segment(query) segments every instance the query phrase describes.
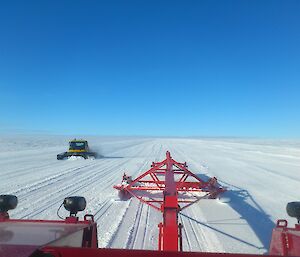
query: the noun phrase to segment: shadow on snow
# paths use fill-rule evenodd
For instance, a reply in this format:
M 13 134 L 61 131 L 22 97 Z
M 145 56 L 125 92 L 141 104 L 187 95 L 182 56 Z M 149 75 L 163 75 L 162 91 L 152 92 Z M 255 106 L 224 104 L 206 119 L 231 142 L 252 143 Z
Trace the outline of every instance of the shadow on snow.
M 268 251 L 271 238 L 272 230 L 275 226 L 275 224 L 270 217 L 261 207 L 249 193 L 248 191 L 238 187 L 222 182 L 222 184 L 228 186 L 228 191 L 224 192 L 224 197 L 230 200 L 226 203 L 241 216 L 240 219 L 244 219 L 248 223 L 252 230 L 260 241 L 263 246 L 263 248 L 250 243 L 238 238 L 237 236 L 231 235 L 225 232 L 211 226 L 206 223 L 198 221 L 184 214 L 180 214 L 204 226 L 214 230 L 218 232 L 231 238 L 258 249 L 264 249 Z M 206 181 L 210 178 L 203 174 L 195 174 L 200 178 L 205 181 Z

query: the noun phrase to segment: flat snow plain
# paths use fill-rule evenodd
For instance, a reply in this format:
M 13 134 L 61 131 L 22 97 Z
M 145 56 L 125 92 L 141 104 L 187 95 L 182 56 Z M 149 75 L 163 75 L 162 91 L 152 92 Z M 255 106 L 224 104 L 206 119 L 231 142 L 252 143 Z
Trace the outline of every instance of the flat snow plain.
M 192 171 L 203 179 L 213 176 L 217 177 L 222 185 L 228 187 L 225 197 L 231 200 L 227 203 L 217 200 L 203 200 L 182 212 L 179 217 L 184 226 L 184 251 L 234 252 L 239 253 L 267 253 L 272 229 L 278 218 L 288 219 L 290 225 L 294 225 L 295 221 L 287 216 L 285 210 L 286 202 L 300 200 L 300 141 L 237 139 L 145 138 L 133 137 L 86 137 L 92 149 L 102 154 L 105 158 L 93 160 L 73 160 L 57 161 L 55 155 L 66 150 L 69 138 L 62 136 L 30 135 L 0 135 L 0 194 L 16 194 L 20 200 L 17 209 L 11 212 L 11 217 L 27 219 L 57 219 L 56 211 L 66 195 L 82 195 L 88 200 L 87 209 L 80 217 L 87 213 L 94 214 L 98 225 L 99 247 L 138 249 L 157 249 L 158 231 L 157 225 L 162 219 L 162 214 L 135 199 L 119 202 L 117 192 L 113 189 L 113 185 L 120 183 L 124 170 L 134 177 L 148 169 L 152 161 L 162 161 L 165 157 L 165 153 L 168 149 L 174 159 L 181 162 L 186 161 Z M 61 215 L 67 215 L 67 211 L 61 210 Z

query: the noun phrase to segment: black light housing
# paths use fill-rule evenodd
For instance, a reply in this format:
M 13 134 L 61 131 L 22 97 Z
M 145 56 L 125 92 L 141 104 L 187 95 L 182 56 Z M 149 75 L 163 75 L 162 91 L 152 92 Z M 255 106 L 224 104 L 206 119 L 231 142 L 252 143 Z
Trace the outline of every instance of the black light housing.
M 65 198 L 63 203 L 66 210 L 70 212 L 70 216 L 76 216 L 77 212 L 82 211 L 86 208 L 86 201 L 84 197 L 78 196 L 70 196 L 72 197 L 67 197 Z
M 18 203 L 18 198 L 14 195 L 0 195 L 0 213 L 5 213 L 9 210 L 15 209 Z
M 300 202 L 289 202 L 287 205 L 286 210 L 288 215 L 291 217 L 297 218 L 299 224 L 300 220 Z

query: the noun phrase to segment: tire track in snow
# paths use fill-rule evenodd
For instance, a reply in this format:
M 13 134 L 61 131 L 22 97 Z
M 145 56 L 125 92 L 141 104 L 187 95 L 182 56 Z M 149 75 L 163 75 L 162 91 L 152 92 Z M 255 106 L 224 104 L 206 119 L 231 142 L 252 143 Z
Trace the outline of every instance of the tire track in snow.
M 96 212 L 95 214 L 94 212 L 94 216 L 95 220 L 97 220 L 101 218 L 105 213 L 113 204 L 113 203 L 109 198 L 108 199 L 107 198 Z
M 149 233 L 148 234 L 148 230 L 147 227 L 149 223 L 150 213 L 150 208 L 151 208 L 148 204 L 146 207 L 147 211 L 146 214 L 145 227 L 144 234 L 142 242 L 142 248 L 140 249 L 145 249 L 146 247 L 145 243 Z
M 186 250 L 190 251 L 191 249 L 190 239 L 189 234 L 186 229 L 185 223 L 181 216 L 179 214 L 179 217 L 180 221 L 183 226 L 182 231 L 183 249 Z M 188 247 L 188 249 L 185 249 L 185 245 L 189 246 Z
M 44 192 L 45 188 L 49 187 L 53 184 L 61 181 L 63 182 L 68 179 L 67 175 L 71 175 L 72 178 L 74 178 L 78 175 L 81 175 L 85 173 L 84 170 L 96 167 L 97 167 L 104 162 L 99 163 L 98 161 L 93 161 L 93 163 L 89 163 L 88 165 L 84 165 L 80 167 L 74 168 L 70 168 L 66 170 L 64 170 L 62 174 L 54 175 L 36 183 L 30 184 L 13 192 L 12 193 L 16 194 L 20 192 L 25 191 L 24 193 L 24 197 L 19 197 L 19 199 L 27 198 L 29 196 L 36 193 L 36 191 L 40 189 Z M 110 171 L 116 166 L 112 166 L 113 164 L 117 162 L 122 162 L 117 165 L 122 166 L 127 160 L 120 161 L 120 159 L 101 159 L 106 162 L 105 163 L 104 165 L 99 167 L 99 171 L 101 168 L 101 174 L 102 178 L 106 178 L 106 176 L 111 174 L 110 179 L 114 177 L 113 172 Z M 79 183 L 83 181 L 78 181 L 77 177 L 75 183 Z M 56 188 L 60 185 L 56 184 Z M 111 170 L 106 168 L 111 167 Z M 107 184 L 106 188 L 110 186 L 108 185 Z M 87 174 L 85 174 L 86 178 Z M 20 194 L 17 195 L 20 196 Z
M 143 204 L 136 199 L 132 198 L 131 197 L 130 202 L 127 206 L 117 227 L 110 240 L 107 245 L 107 247 L 128 248 L 144 248 L 145 244 L 145 238 L 147 235 L 147 228 L 146 226 L 148 223 L 150 207 L 144 208 L 147 212 L 146 217 L 141 221 L 142 212 L 141 209 Z M 144 160 L 142 164 L 133 174 L 140 175 L 140 173 L 145 171 L 153 160 L 149 159 Z M 160 144 L 158 149 L 156 140 L 151 148 L 150 152 L 154 155 L 157 156 L 161 154 L 162 148 Z M 138 233 L 143 235 L 142 243 L 138 247 L 137 237 Z M 140 228 L 140 224 L 145 224 L 143 231 L 139 233 Z M 125 234 L 125 230 L 127 235 L 126 241 L 124 237 Z M 132 217 L 136 217 L 133 219 Z M 134 206 L 137 205 L 137 207 Z
M 142 208 L 138 219 L 138 225 L 136 229 L 136 233 L 134 235 L 134 239 L 132 248 L 135 249 L 144 249 L 145 244 L 145 240 L 147 232 L 147 224 L 148 226 L 147 220 L 149 216 L 148 214 L 149 212 L 149 206 L 145 204 L 140 202 L 140 203 L 142 206 Z
M 142 211 L 144 207 L 145 204 L 141 202 L 137 199 L 133 199 L 131 200 L 138 201 L 138 209 L 136 210 L 136 214 L 134 222 L 129 232 L 129 235 L 127 239 L 126 245 L 126 249 L 136 249 L 138 243 L 137 242 L 137 236 L 140 229 L 142 216 Z M 144 231 L 142 233 L 142 237 L 143 243 L 144 245 L 144 240 L 146 227 L 144 227 Z M 145 162 L 140 169 L 141 170 L 143 170 L 146 165 L 147 162 Z M 144 221 L 143 224 L 146 224 Z
M 37 170 L 44 169 L 48 167 L 53 167 L 54 163 L 48 163 L 46 164 L 28 168 L 28 167 L 15 170 L 11 171 L 3 172 L 1 172 L 1 176 L 5 176 L 6 179 L 11 179 L 17 177 L 19 177 L 23 175 L 26 175 L 33 172 L 33 170 Z
M 128 245 L 128 243 L 126 244 L 126 248 L 143 249 L 145 249 L 146 239 L 148 232 L 147 226 L 150 213 L 150 209 L 151 207 L 146 205 L 146 204 L 140 202 L 138 203 L 144 205 L 144 212 L 143 211 L 137 212 L 134 223 L 130 231 L 131 231 L 129 237 L 132 236 L 131 240 L 127 240 L 134 242 Z M 151 152 L 155 152 L 154 160 L 155 162 L 160 161 L 163 159 L 164 151 L 163 153 L 164 148 L 160 141 L 158 149 L 156 144 L 156 151 L 152 150 L 155 149 L 155 144 L 153 147 Z M 150 167 L 147 163 L 147 162 L 145 162 L 141 169 L 139 169 L 143 172 L 149 169 Z M 135 230 L 136 223 L 138 223 L 139 224 L 137 228 Z M 141 233 L 141 239 L 137 236 Z M 151 164 L 153 160 L 153 159 L 148 161 L 150 162 Z M 132 200 L 138 201 L 138 199 L 134 199 Z M 146 209 L 146 214 L 143 215 L 145 211 Z M 140 175 L 141 171 L 137 174 Z M 142 223 L 141 219 L 143 219 Z M 144 224 L 142 226 L 140 224 Z M 133 236 L 131 235 L 133 232 Z
M 60 187 L 59 186 L 60 190 L 53 192 L 46 196 L 41 199 L 38 200 L 35 204 L 38 202 L 42 202 L 42 204 L 38 204 L 39 208 L 38 209 L 24 215 L 21 218 L 33 217 L 41 213 L 46 210 L 55 205 L 59 202 L 63 200 L 66 196 L 73 194 L 79 191 L 85 187 L 87 191 L 90 188 L 86 188 L 96 183 L 99 183 L 103 177 L 104 174 L 110 174 L 112 164 L 111 164 L 105 169 L 106 173 L 97 173 L 99 167 L 95 166 L 95 169 L 88 170 L 90 174 L 84 174 L 83 178 L 81 180 L 77 178 L 73 178 L 74 182 L 70 184 L 65 186 L 64 188 Z M 116 160 L 114 165 L 116 166 L 119 165 L 118 160 Z M 49 199 L 47 200 L 45 202 L 45 199 Z M 124 163 L 126 162 L 125 160 Z M 49 200 L 50 197 L 50 202 Z
M 20 188 L 24 187 L 28 187 L 30 185 L 35 184 L 44 179 L 45 179 L 44 175 L 45 171 L 54 170 L 56 171 L 51 173 L 52 174 L 46 174 L 54 177 L 60 175 L 65 170 L 61 171 L 62 167 L 56 164 L 51 164 L 37 167 L 33 168 L 30 167 L 24 168 L 24 172 L 22 172 L 22 174 L 15 173 L 15 171 L 13 171 L 9 172 L 16 175 L 14 176 L 5 176 L 6 183 L 4 188 L 3 186 L 2 191 L 5 192 L 10 192 L 12 187 L 12 182 L 14 185 L 18 182 L 19 189 L 18 189 L 13 192 L 18 192 Z M 63 169 L 72 171 L 72 169 L 76 169 L 78 167 L 76 166 L 70 167 L 66 165 Z M 46 167 L 48 167 L 49 168 L 47 170 Z M 50 166 L 51 169 L 49 169 Z
M 139 202 L 138 207 L 135 218 L 133 226 L 131 228 L 129 236 L 127 239 L 126 245 L 126 249 L 133 249 L 133 248 L 135 244 L 138 231 L 140 225 L 141 217 L 143 215 L 141 215 L 143 207 L 143 203 Z
M 66 160 L 62 161 L 59 161 L 47 163 L 46 165 L 41 165 L 32 167 L 28 167 L 2 173 L 1 172 L 1 176 L 3 175 L 4 176 L 6 180 L 10 181 L 14 178 L 19 178 L 21 177 L 34 179 L 34 181 L 29 181 L 24 185 L 21 187 L 30 189 L 33 184 L 34 186 L 39 184 L 41 180 L 46 180 L 47 178 L 46 179 L 42 177 L 36 180 L 34 176 L 25 176 L 28 174 L 38 174 L 40 175 L 45 170 L 50 170 L 47 168 L 51 167 L 51 170 L 58 169 L 56 170 L 61 170 L 62 166 L 67 166 L 66 168 L 72 172 L 72 170 L 77 170 L 76 162 L 70 163 Z M 120 151 L 120 149 L 110 152 L 109 155 L 114 155 L 125 149 L 129 150 L 136 147 L 141 145 L 148 141 L 146 140 L 144 141 L 135 143 L 128 146 L 123 147 Z M 2 191 L 6 193 L 10 192 L 14 194 L 20 193 L 18 192 L 23 190 L 19 189 L 12 192 L 10 191 L 12 187 L 13 186 L 9 184 L 5 187 L 7 188 L 2 188 Z M 51 175 L 53 178 L 58 177 L 61 175 L 61 171 L 53 175 L 53 172 Z M 110 160 L 105 158 L 101 159 L 98 159 L 94 162 L 98 162 L 104 160 Z M 71 163 L 74 166 L 70 168 L 68 168 Z M 31 157 L 31 156 L 35 157 L 36 156 L 32 154 L 28 155 Z M 94 166 L 91 164 L 89 164 L 89 166 Z M 26 161 L 29 158 L 25 158 Z M 84 160 L 87 161 L 89 160 Z M 83 165 L 86 166 L 88 165 Z
M 52 184 L 59 182 L 65 179 L 71 172 L 73 177 L 81 173 L 83 168 L 92 167 L 92 165 L 83 165 L 83 166 L 76 168 L 71 168 L 64 170 L 64 172 L 60 174 L 53 175 L 35 183 L 27 185 L 27 186 L 19 188 L 15 191 L 9 192 L 12 194 L 18 195 L 19 200 L 25 199 L 32 195 L 36 193 L 36 191 L 42 189 L 43 191 L 48 187 L 52 186 Z
M 100 233 L 98 235 L 99 245 L 102 247 L 107 247 L 107 245 L 111 245 L 113 242 L 115 237 L 118 236 L 118 230 L 123 220 L 124 216 L 128 209 L 129 204 L 124 204 L 124 208 L 118 208 L 123 204 L 119 201 L 113 202 L 109 206 L 105 211 L 101 217 L 96 216 L 95 220 L 98 224 L 98 225 L 102 223 L 102 219 L 106 220 L 105 219 L 104 214 L 109 217 L 109 215 L 112 211 L 112 215 L 115 215 L 117 209 L 118 215 L 111 225 L 104 234 Z M 145 146 L 143 145 L 137 149 L 133 149 L 136 157 L 131 159 L 131 158 L 127 161 L 126 166 L 134 164 L 142 153 L 148 153 L 150 148 L 149 143 Z M 116 172 L 111 172 L 111 177 L 109 178 L 109 182 L 117 182 L 121 177 L 123 169 L 123 165 L 121 165 L 118 170 L 117 174 L 121 174 L 118 176 L 116 176 Z M 112 187 L 113 183 L 105 183 L 104 188 L 102 185 L 102 192 L 109 188 L 111 190 L 107 190 L 107 192 L 111 192 Z M 111 201 L 112 193 L 106 195 L 103 201 Z M 143 162 L 143 165 L 138 169 L 142 169 L 148 163 Z M 107 224 L 102 224 L 100 230 L 107 226 Z M 98 211 L 96 208 L 96 213 Z
M 224 250 L 223 246 L 215 234 L 202 226 L 198 224 L 194 221 L 190 219 L 189 218 L 190 223 L 193 228 L 195 235 L 198 235 L 197 239 L 200 245 L 201 249 L 201 251 L 210 252 L 224 252 Z M 192 208 L 188 210 L 188 212 L 189 216 L 195 218 L 201 215 L 197 215 L 194 208 Z
M 84 165 L 80 167 L 75 168 L 71 168 L 63 171 L 63 173 L 54 176 L 48 177 L 41 181 L 33 184 L 27 185 L 26 187 L 18 189 L 18 190 L 12 193 L 17 194 L 20 200 L 29 198 L 27 197 L 34 194 L 39 190 L 43 192 L 49 187 L 50 187 L 55 183 L 57 184 L 54 186 L 58 187 L 61 185 L 57 183 L 62 182 L 63 185 L 66 181 L 69 181 L 67 176 L 71 175 L 69 176 L 76 179 L 77 175 L 82 175 L 84 172 L 84 170 L 96 167 L 99 165 L 96 163 L 91 163 L 93 164 Z M 111 164 L 107 163 L 103 168 L 105 168 Z M 26 191 L 22 194 L 18 194 L 19 192 L 24 192 L 22 191 Z
M 218 238 L 213 231 L 205 230 L 201 228 L 199 224 L 196 224 L 191 220 L 185 217 L 180 216 L 179 214 L 179 218 L 183 225 L 183 236 L 185 236 L 187 240 L 184 240 L 184 244 L 189 248 L 183 250 L 196 251 L 211 251 L 224 252 L 223 246 L 221 242 Z M 187 153 L 182 150 L 182 148 L 178 147 L 175 148 L 173 145 L 170 145 L 171 153 L 178 158 L 177 161 L 182 162 L 187 161 L 187 164 L 196 164 L 195 160 L 192 160 L 190 156 L 186 156 Z M 200 204 L 198 203 L 194 203 L 196 204 L 186 209 L 185 212 L 189 214 L 190 217 L 197 219 L 201 217 L 205 220 L 204 214 L 202 212 L 196 216 L 194 208 Z M 201 167 L 200 170 L 204 168 L 201 163 L 197 163 L 196 167 L 199 166 Z

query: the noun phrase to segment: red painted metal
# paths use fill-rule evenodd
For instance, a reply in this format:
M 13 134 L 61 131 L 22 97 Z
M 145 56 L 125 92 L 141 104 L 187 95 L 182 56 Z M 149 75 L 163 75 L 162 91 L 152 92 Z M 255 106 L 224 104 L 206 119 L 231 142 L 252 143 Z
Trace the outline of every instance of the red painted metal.
M 261 257 L 264 255 L 250 254 L 244 254 L 222 253 L 217 253 L 195 252 L 187 252 L 165 251 L 138 250 L 118 249 L 101 249 L 77 248 L 55 247 L 46 247 L 41 249 L 41 253 L 49 252 L 55 257 L 142 257 L 201 257 Z M 35 255 L 34 257 L 41 257 L 43 256 Z M 269 257 L 274 257 L 277 255 L 272 255 Z
M 0 220 L 0 257 L 43 257 L 47 254 L 52 254 L 46 256 L 61 257 L 111 257 L 141 257 L 139 256 L 148 257 L 259 257 L 263 255 L 223 253 L 188 252 L 166 251 L 133 250 L 121 249 L 101 249 L 97 248 L 97 233 L 96 224 L 93 220 L 91 215 L 87 215 L 84 221 L 78 221 L 74 216 L 63 221 L 54 220 L 50 221 L 46 220 L 17 220 L 7 218 Z M 15 242 L 15 244 L 10 244 L 4 240 L 8 239 L 1 228 L 11 229 L 12 224 L 23 225 L 29 224 L 26 237 L 29 237 L 31 230 L 40 225 L 43 229 L 40 235 L 42 238 L 49 228 L 52 229 L 51 223 L 65 229 L 65 226 L 82 226 L 79 230 L 83 236 L 78 246 L 78 238 L 71 236 L 68 241 L 65 237 L 61 237 L 44 245 L 40 245 L 36 242 L 31 242 L 34 244 L 28 244 L 28 238 L 21 242 Z M 279 220 L 276 227 L 273 231 L 270 249 L 269 256 L 300 256 L 300 225 L 298 224 L 293 228 L 287 228 L 287 220 Z M 25 232 L 21 230 L 21 235 Z M 160 227 L 162 228 L 162 223 Z
M 221 193 L 225 191 L 225 189 L 220 187 L 215 177 L 211 178 L 206 182 L 202 180 L 197 176 L 187 169 L 187 163 L 181 163 L 176 161 L 171 157 L 170 152 L 166 151 L 166 159 L 160 162 L 153 162 L 150 169 L 142 174 L 134 180 L 130 177 L 124 174 L 122 184 L 114 186 L 114 188 L 119 190 L 123 198 L 135 197 L 144 203 L 162 212 L 163 214 L 163 223 L 159 223 L 159 238 L 158 249 L 166 251 L 175 251 L 182 250 L 182 239 L 178 223 L 178 213 L 183 209 L 188 207 L 204 198 L 215 198 Z M 201 196 L 187 195 L 187 193 L 197 193 Z
M 277 226 L 273 229 L 271 242 L 270 245 L 269 253 L 273 255 L 292 256 L 300 256 L 300 224 L 296 224 L 294 228 L 288 228 L 288 222 L 285 220 L 278 220 L 277 222 Z
M 77 217 L 68 217 L 64 220 L 25 220 L 11 219 L 6 215 L 0 215 L 0 257 L 24 257 L 33 256 L 32 254 L 45 245 L 52 247 L 61 246 L 76 247 L 91 248 L 98 249 L 97 232 L 97 224 L 95 223 L 92 215 L 86 215 L 82 221 L 79 221 Z
M 76 217 L 68 217 L 65 221 L 55 220 L 23 220 L 11 219 L 6 215 L 0 215 L 0 257 L 43 257 L 47 256 L 60 257 L 121 257 L 183 257 L 258 257 L 263 255 L 223 253 L 188 252 L 166 251 L 163 248 L 162 238 L 159 238 L 159 249 L 165 251 L 134 250 L 120 249 L 99 249 L 97 243 L 97 227 L 92 215 L 86 215 L 83 221 L 79 221 Z M 274 256 L 300 256 L 300 225 L 296 223 L 295 228 L 288 228 L 288 224 L 286 220 L 279 220 L 273 231 L 269 254 L 270 257 Z M 57 239 L 49 241 L 42 245 L 40 239 L 49 233 L 57 233 Z M 37 227 L 41 229 L 39 234 L 34 238 L 30 238 Z M 170 206 L 174 208 L 174 203 L 172 198 Z M 159 226 L 162 231 L 163 227 L 162 222 Z M 24 236 L 23 240 L 19 240 L 20 236 Z M 181 227 L 179 223 L 179 235 Z M 62 234 L 60 232 L 68 232 Z

